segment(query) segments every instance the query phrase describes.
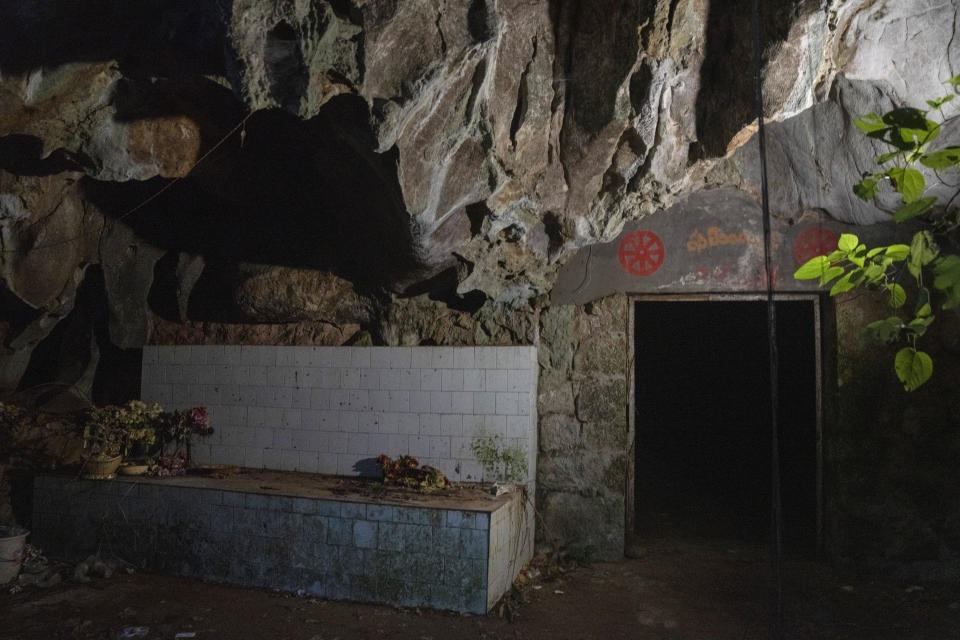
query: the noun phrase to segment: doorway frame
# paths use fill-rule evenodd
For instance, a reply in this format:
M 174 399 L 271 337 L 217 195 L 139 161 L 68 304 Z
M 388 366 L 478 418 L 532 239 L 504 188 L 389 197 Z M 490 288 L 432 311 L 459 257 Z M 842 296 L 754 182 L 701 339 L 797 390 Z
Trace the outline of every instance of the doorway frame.
M 636 518 L 636 498 L 635 483 L 637 447 L 635 362 L 636 358 L 635 329 L 635 318 L 637 303 L 730 302 L 767 302 L 766 293 L 706 293 L 702 294 L 632 294 L 627 296 L 627 361 L 628 425 L 627 441 L 628 455 L 625 494 L 625 545 L 628 550 L 637 545 L 642 538 L 635 532 Z M 816 494 L 816 557 L 821 558 L 824 546 L 824 491 L 823 482 L 824 460 L 823 448 L 824 392 L 823 298 L 816 294 L 790 293 L 774 293 L 773 302 L 790 301 L 803 301 L 813 303 L 815 388 Z

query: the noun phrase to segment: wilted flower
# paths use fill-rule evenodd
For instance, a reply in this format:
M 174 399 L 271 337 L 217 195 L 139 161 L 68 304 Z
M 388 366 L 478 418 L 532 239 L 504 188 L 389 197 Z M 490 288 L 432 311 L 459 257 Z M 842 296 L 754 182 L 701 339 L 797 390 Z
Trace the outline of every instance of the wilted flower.
M 212 428 L 209 424 L 207 411 L 205 407 L 193 407 L 186 412 L 193 424 L 193 430 L 200 435 L 206 435 L 212 432 Z

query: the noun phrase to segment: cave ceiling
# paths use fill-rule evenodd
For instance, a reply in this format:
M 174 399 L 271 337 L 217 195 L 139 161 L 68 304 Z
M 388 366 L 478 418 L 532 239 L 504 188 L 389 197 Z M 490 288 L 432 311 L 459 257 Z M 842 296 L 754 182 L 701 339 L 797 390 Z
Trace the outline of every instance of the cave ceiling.
M 711 189 L 759 201 L 759 167 L 756 155 L 749 0 L 243 0 L 62 3 L 51 0 L 4 0 L 0 13 L 0 389 L 16 386 L 28 369 L 32 351 L 76 310 L 79 291 L 99 296 L 111 343 L 129 349 L 156 339 L 157 323 L 321 323 L 338 329 L 381 326 L 404 300 L 426 295 L 451 310 L 530 308 L 545 303 L 561 267 L 581 248 L 613 240 L 628 223 L 667 212 L 693 194 L 709 203 Z M 875 153 L 868 141 L 849 130 L 852 116 L 945 93 L 941 81 L 960 72 L 957 7 L 947 2 L 775 0 L 762 4 L 764 114 L 769 123 L 773 215 L 787 223 L 815 210 L 845 224 L 873 224 L 889 217 L 883 203 L 862 204 L 848 190 Z

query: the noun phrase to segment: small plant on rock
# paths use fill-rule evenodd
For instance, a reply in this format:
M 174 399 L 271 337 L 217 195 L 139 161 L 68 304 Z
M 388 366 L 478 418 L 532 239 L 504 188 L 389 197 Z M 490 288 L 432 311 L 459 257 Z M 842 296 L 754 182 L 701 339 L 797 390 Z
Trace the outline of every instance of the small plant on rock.
M 514 483 L 522 483 L 527 479 L 528 467 L 525 453 L 519 446 L 508 446 L 499 435 L 489 436 L 476 436 L 471 443 L 471 450 L 478 461 L 484 469 L 488 477 L 496 478 L 499 482 Z

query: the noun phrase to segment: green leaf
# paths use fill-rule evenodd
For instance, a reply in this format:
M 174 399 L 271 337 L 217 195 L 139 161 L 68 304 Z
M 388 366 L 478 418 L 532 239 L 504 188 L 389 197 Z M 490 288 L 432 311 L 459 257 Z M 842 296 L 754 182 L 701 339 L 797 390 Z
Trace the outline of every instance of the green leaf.
M 929 323 L 923 320 L 915 319 L 907 325 L 906 329 L 918 337 L 922 337 L 925 333 L 929 325 Z
M 895 244 L 887 247 L 886 248 L 884 255 L 894 261 L 900 261 L 906 259 L 910 253 L 910 247 L 903 244 Z
M 916 217 L 925 213 L 931 209 L 937 201 L 937 197 L 930 197 L 920 198 L 905 205 L 894 214 L 894 219 L 897 223 Z
M 896 309 L 902 307 L 906 301 L 906 293 L 904 289 L 901 285 L 895 283 L 887 286 L 887 288 L 890 294 L 889 303 L 891 307 Z
M 880 117 L 875 113 L 869 113 L 855 120 L 854 121 L 855 126 L 865 133 L 869 134 L 875 132 L 888 130 L 889 128 Z
M 898 130 L 901 138 L 904 142 L 915 142 L 917 146 L 922 146 L 935 140 L 940 135 L 940 125 L 931 120 L 925 120 L 925 126 L 920 128 L 901 128 Z
M 904 385 L 905 390 L 913 391 L 923 384 L 931 377 L 933 370 L 932 360 L 928 354 L 906 346 L 895 355 L 895 371 L 898 378 Z
M 848 259 L 854 264 L 858 267 L 862 268 L 864 266 L 866 257 L 866 246 L 861 244 L 852 252 L 848 255 Z
M 917 298 L 915 306 L 915 315 L 919 318 L 929 317 L 932 313 L 932 309 L 930 303 L 930 291 L 925 287 L 920 287 L 917 292 Z
M 941 307 L 946 310 L 952 309 L 960 306 L 960 284 L 944 291 L 947 295 L 945 300 L 942 302 Z
M 904 202 L 907 203 L 914 201 L 922 195 L 925 188 L 925 182 L 921 173 L 914 169 L 894 167 L 885 172 L 893 182 L 896 190 L 903 195 Z
M 932 233 L 928 231 L 920 231 L 915 233 L 912 240 L 910 249 L 908 267 L 911 274 L 919 281 L 923 267 L 931 263 L 937 256 L 939 252 L 939 246 L 934 242 Z
M 960 306 L 960 256 L 955 254 L 951 254 L 940 258 L 933 265 L 935 274 L 934 287 L 946 294 L 946 298 L 941 305 L 943 309 L 951 309 Z
M 834 263 L 838 262 L 847 258 L 849 251 L 842 251 L 838 249 L 830 253 L 827 257 L 829 262 Z
M 856 286 L 851 280 L 851 278 L 854 272 L 850 272 L 845 275 L 833 285 L 829 293 L 834 296 L 852 289 Z
M 844 273 L 844 268 L 837 266 L 831 266 L 821 275 L 820 280 L 820 286 L 824 286 L 832 280 L 837 277 Z
M 824 256 L 816 256 L 808 261 L 797 270 L 794 274 L 794 279 L 805 279 L 820 278 L 830 266 L 830 262 L 828 258 Z
M 955 95 L 951 94 L 932 100 L 926 100 L 927 104 L 933 109 L 939 109 L 944 104 L 954 99 Z
M 873 263 L 864 268 L 864 276 L 868 283 L 874 284 L 882 278 L 886 272 L 886 267 L 881 264 Z
M 894 129 L 896 128 L 890 130 L 890 138 L 884 138 L 883 135 L 876 133 L 867 134 L 869 137 L 878 138 L 900 150 L 902 152 L 912 152 L 916 150 L 918 146 L 912 139 L 908 140 L 904 140 L 900 134 L 899 136 L 900 129 Z
M 960 147 L 956 146 L 950 146 L 935 152 L 922 155 L 919 160 L 921 164 L 937 171 L 940 171 L 956 165 L 960 164 Z
M 853 187 L 853 191 L 861 200 L 868 201 L 874 198 L 876 194 L 878 182 L 872 178 L 864 178 Z
M 918 171 L 914 169 L 906 169 L 903 174 L 901 187 L 901 191 L 904 197 L 904 203 L 911 202 L 922 196 L 925 189 L 925 181 L 923 175 Z
M 877 320 L 865 326 L 861 332 L 861 340 L 866 343 L 878 344 L 880 345 L 893 343 L 898 339 L 902 327 L 902 323 L 899 317 L 894 316 L 883 320 Z
M 960 87 L 960 75 L 956 75 L 944 82 L 944 84 L 951 84 L 956 91 L 959 85 Z
M 910 273 L 917 281 L 919 283 L 921 282 L 922 266 L 915 260 L 911 259 L 907 264 L 907 268 Z
M 853 251 L 858 247 L 859 241 L 858 237 L 853 234 L 849 234 L 843 233 L 838 240 L 838 249 L 842 251 L 849 252 Z
M 882 116 L 882 121 L 887 125 L 899 128 L 914 129 L 921 129 L 925 130 L 927 126 L 926 112 L 912 107 L 903 107 L 892 110 Z
M 934 266 L 934 287 L 941 291 L 945 291 L 956 286 L 960 286 L 960 255 L 952 254 L 946 256 L 939 260 Z
M 901 155 L 903 151 L 897 151 L 889 152 L 876 157 L 876 163 L 881 165 Z

